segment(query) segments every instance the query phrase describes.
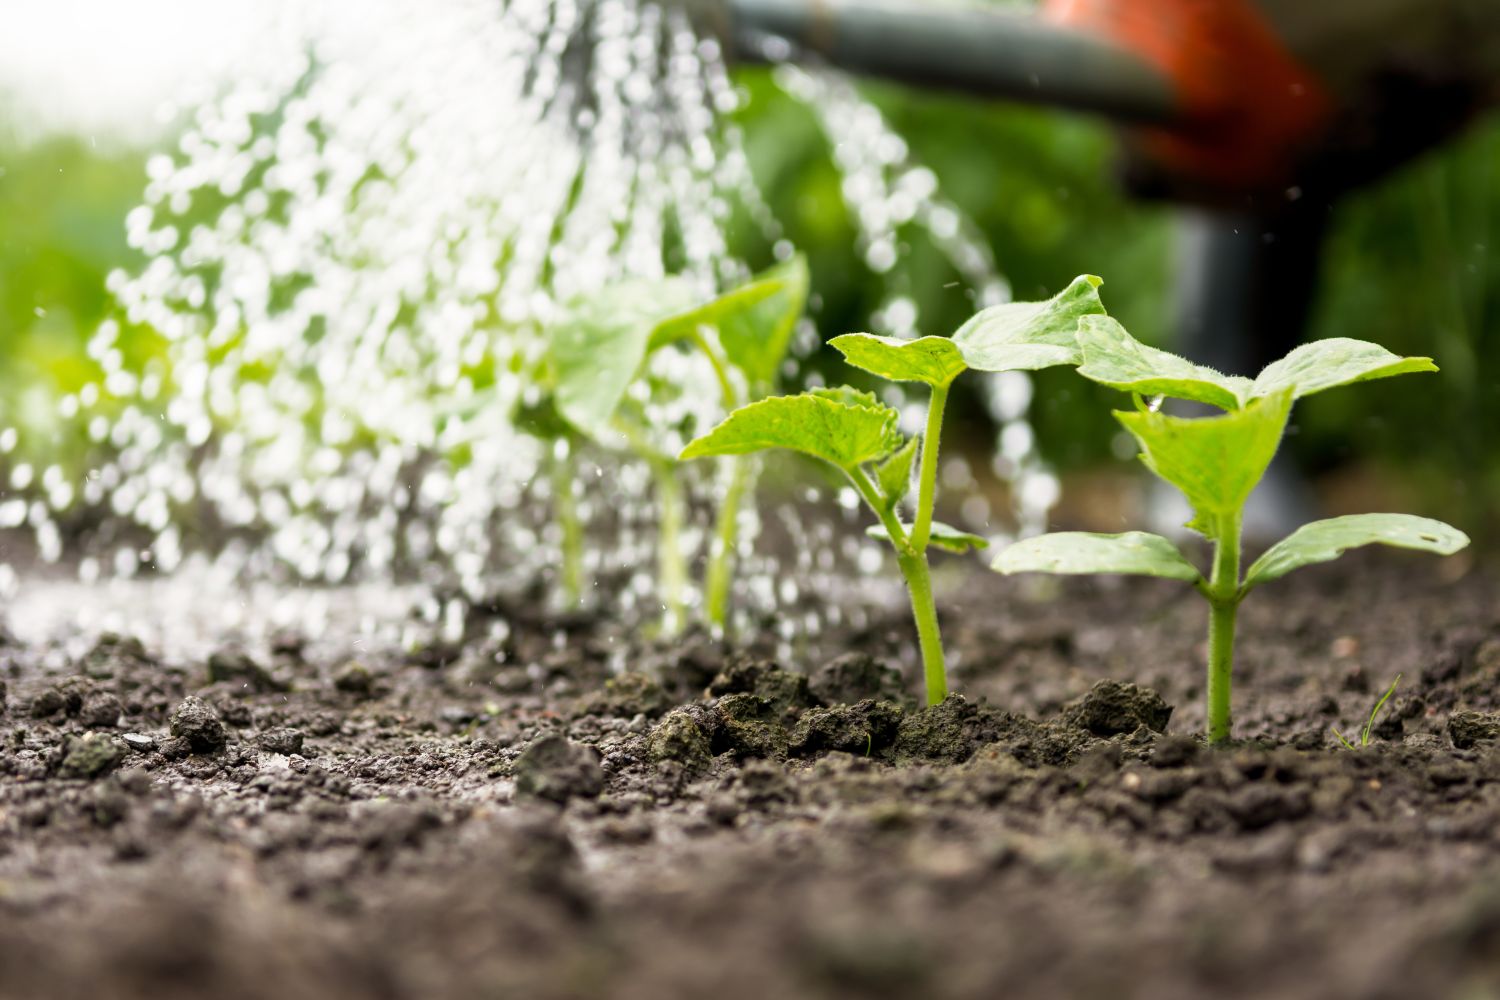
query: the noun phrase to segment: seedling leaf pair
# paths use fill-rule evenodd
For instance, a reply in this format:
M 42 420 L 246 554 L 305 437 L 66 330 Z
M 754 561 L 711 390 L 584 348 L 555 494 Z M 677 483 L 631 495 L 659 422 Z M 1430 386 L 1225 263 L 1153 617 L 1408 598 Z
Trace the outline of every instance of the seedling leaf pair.
M 857 333 L 842 335 L 830 341 L 849 364 L 890 381 L 923 383 L 935 389 L 945 389 L 965 370 L 993 372 L 1033 369 L 1077 362 L 1076 330 L 1080 317 L 1102 315 L 1105 311 L 1096 291 L 1101 280 L 1092 276 L 1081 276 L 1055 297 L 1042 302 L 1007 303 L 984 310 L 963 325 L 952 337 L 927 336 L 912 340 Z
M 1300 346 L 1284 358 L 1265 367 L 1256 379 L 1226 375 L 1137 341 L 1114 319 L 1104 316 L 1086 316 L 1078 325 L 1078 342 L 1082 360 L 1078 373 L 1096 382 L 1143 396 L 1162 395 L 1210 404 L 1225 410 L 1238 410 L 1257 400 L 1290 390 L 1293 401 L 1334 387 L 1403 374 L 1438 370 L 1429 357 L 1403 358 L 1376 344 L 1344 338 L 1327 339 Z

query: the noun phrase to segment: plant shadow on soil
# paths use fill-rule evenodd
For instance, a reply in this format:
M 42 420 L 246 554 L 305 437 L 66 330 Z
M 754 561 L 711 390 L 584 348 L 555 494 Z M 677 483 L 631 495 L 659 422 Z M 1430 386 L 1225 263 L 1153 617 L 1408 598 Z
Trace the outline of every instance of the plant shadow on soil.
M 338 638 L 279 633 L 191 662 L 169 662 L 133 640 L 104 635 L 78 656 L 42 641 L 7 640 L 0 657 L 0 996 L 20 998 L 665 997 L 1483 997 L 1500 991 L 1500 619 L 1492 578 L 1478 571 L 1444 583 L 1430 565 L 1387 555 L 1302 574 L 1246 602 L 1236 677 L 1237 746 L 1212 753 L 1200 743 L 1203 607 L 1191 591 L 1155 582 L 1069 581 L 1043 602 L 1030 584 L 965 570 L 948 579 L 943 609 L 957 695 L 929 710 L 911 701 L 915 678 L 891 668 L 911 646 L 910 620 L 894 605 L 863 628 L 825 637 L 822 654 L 783 665 L 694 636 L 672 645 L 637 640 L 587 615 L 562 621 L 513 604 L 491 608 L 510 628 L 428 651 L 340 649 Z M 1356 730 L 1395 673 L 1406 675 L 1366 750 L 1340 749 L 1331 729 Z

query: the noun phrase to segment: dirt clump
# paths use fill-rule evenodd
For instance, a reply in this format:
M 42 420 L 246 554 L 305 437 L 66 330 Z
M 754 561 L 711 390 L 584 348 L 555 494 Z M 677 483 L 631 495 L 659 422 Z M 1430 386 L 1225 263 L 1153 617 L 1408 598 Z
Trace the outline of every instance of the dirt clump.
M 1157 692 L 1130 682 L 1102 679 L 1094 684 L 1086 696 L 1064 709 L 1063 720 L 1102 738 L 1132 733 L 1142 727 L 1156 733 L 1165 732 L 1173 711 Z
M 564 803 L 573 798 L 596 798 L 604 789 L 605 775 L 598 752 L 594 748 L 575 743 L 560 735 L 547 735 L 532 742 L 517 760 L 514 769 L 517 793 L 522 796 Z
M 181 702 L 170 718 L 169 730 L 173 738 L 182 742 L 188 751 L 195 754 L 210 754 L 224 748 L 228 741 L 228 732 L 214 709 L 197 697 L 188 697 Z
M 1500 713 L 1489 713 L 1463 710 L 1452 713 L 1447 726 L 1449 737 L 1456 748 L 1464 750 L 1500 739 Z
M 904 707 L 911 700 L 900 672 L 867 653 L 851 652 L 831 659 L 816 670 L 808 682 L 812 694 L 825 705 L 853 705 L 866 700 L 890 702 Z

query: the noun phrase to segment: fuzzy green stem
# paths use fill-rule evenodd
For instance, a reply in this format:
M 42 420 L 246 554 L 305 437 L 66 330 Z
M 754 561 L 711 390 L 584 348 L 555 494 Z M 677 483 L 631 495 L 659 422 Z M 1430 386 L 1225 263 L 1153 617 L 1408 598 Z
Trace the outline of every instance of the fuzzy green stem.
M 1219 745 L 1229 741 L 1232 723 L 1231 704 L 1231 682 L 1237 609 L 1241 597 L 1239 575 L 1241 548 L 1241 517 L 1237 514 L 1221 519 L 1216 532 L 1213 568 L 1207 591 L 1210 607 L 1207 691 L 1208 739 L 1211 744 Z
M 926 553 L 923 551 L 913 555 L 898 555 L 898 562 L 909 589 L 923 663 L 928 705 L 940 704 L 947 696 L 947 688 L 944 655 Z
M 730 464 L 729 483 L 718 510 L 713 542 L 704 578 L 705 616 L 711 627 L 722 630 L 726 623 L 737 546 L 739 509 L 750 479 L 750 460 L 742 455 L 726 459 Z M 742 398 L 729 372 L 726 362 L 700 329 L 694 331 L 693 340 L 710 362 L 719 383 L 724 410 L 731 413 L 742 404 Z
M 570 445 L 564 454 L 558 455 L 555 450 L 550 467 L 555 513 L 562 532 L 561 545 L 561 584 L 564 597 L 570 606 L 577 606 L 583 598 L 583 565 L 584 533 L 574 489 L 576 478 L 576 463 L 574 450 Z
M 906 534 L 891 508 L 882 501 L 878 491 L 863 469 L 848 470 L 849 477 L 866 503 L 879 517 L 889 536 L 897 555 L 898 563 L 909 590 L 923 664 L 928 705 L 940 704 L 947 696 L 947 685 L 943 650 L 925 547 L 917 549 Z
M 948 391 L 947 386 L 933 386 L 931 394 L 926 425 L 921 446 L 918 502 L 910 542 L 915 552 L 924 553 L 929 539 L 935 503 L 936 484 L 942 424 Z
M 751 460 L 743 455 L 730 458 L 730 479 L 719 510 L 715 536 L 709 562 L 705 572 L 705 615 L 710 625 L 717 629 L 723 629 L 727 621 L 729 601 L 735 563 L 738 534 L 738 516 L 742 498 L 751 480 Z
M 684 502 L 681 488 L 672 465 L 665 463 L 652 463 L 660 515 L 658 534 L 658 578 L 659 596 L 663 606 L 662 633 L 667 636 L 674 636 L 680 632 L 685 623 L 686 607 L 685 594 L 688 576 L 687 566 L 681 547 L 681 533 L 684 522 Z
M 880 520 L 899 556 L 904 556 L 912 552 L 907 534 L 893 510 L 884 503 L 877 488 L 863 468 L 855 467 L 845 471 L 861 497 Z

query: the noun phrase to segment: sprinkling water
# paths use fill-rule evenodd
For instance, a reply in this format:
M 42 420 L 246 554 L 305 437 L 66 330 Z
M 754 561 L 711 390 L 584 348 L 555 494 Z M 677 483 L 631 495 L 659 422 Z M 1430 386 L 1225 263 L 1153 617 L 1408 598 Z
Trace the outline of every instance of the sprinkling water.
M 567 481 L 546 475 L 551 462 L 571 463 L 571 499 L 594 530 L 583 569 L 594 580 L 612 580 L 610 606 L 646 617 L 659 609 L 651 566 L 658 515 L 647 470 L 602 448 L 574 452 L 528 431 L 523 416 L 542 402 L 537 378 L 551 329 L 577 299 L 624 280 L 680 277 L 706 298 L 750 274 L 731 251 L 733 218 L 749 218 L 783 256 L 792 253 L 755 188 L 739 133 L 729 117 L 740 102 L 715 41 L 697 36 L 680 10 L 632 0 L 515 0 L 418 5 L 389 0 L 362 6 L 356 19 L 339 3 L 300 7 L 289 57 L 200 107 L 172 152 L 151 159 L 143 204 L 128 217 L 128 238 L 148 259 L 139 272 L 110 276 L 120 312 L 88 345 L 100 378 L 60 404 L 63 416 L 80 422 L 94 448 L 81 483 L 56 466 L 10 465 L 11 498 L 0 505 L 0 523 L 31 528 L 44 559 L 62 555 L 60 520 L 103 520 L 84 544 L 82 578 L 174 570 L 198 550 L 229 576 L 341 583 L 407 574 L 481 598 L 502 579 L 529 581 L 557 566 L 563 533 L 546 515 Z M 810 105 L 830 137 L 866 265 L 889 284 L 871 324 L 883 333 L 914 336 L 921 320 L 898 265 L 910 228 L 943 249 L 982 307 L 1009 296 L 982 241 L 876 112 L 836 75 L 781 66 L 777 82 Z M 723 415 L 712 372 L 698 352 L 666 350 L 654 354 L 639 397 L 666 453 Z M 991 402 L 1025 530 L 1052 504 L 1056 483 L 1040 467 L 1024 416 L 1031 383 L 1019 374 L 994 381 Z M 837 548 L 826 525 L 807 530 L 789 506 L 777 512 L 802 580 L 876 568 L 860 540 Z M 740 620 L 799 603 L 776 559 L 754 548 L 759 513 L 742 513 Z M 690 516 L 682 541 L 691 552 L 704 548 L 714 473 L 685 467 Z M 971 505 L 965 512 L 982 528 L 991 512 Z M 804 350 L 817 343 L 809 324 L 798 339 Z M 820 624 L 784 616 L 795 631 Z

